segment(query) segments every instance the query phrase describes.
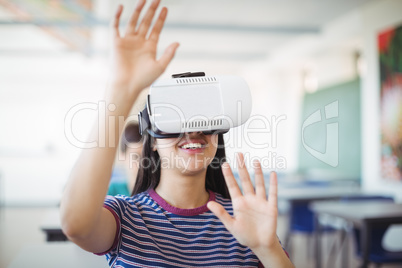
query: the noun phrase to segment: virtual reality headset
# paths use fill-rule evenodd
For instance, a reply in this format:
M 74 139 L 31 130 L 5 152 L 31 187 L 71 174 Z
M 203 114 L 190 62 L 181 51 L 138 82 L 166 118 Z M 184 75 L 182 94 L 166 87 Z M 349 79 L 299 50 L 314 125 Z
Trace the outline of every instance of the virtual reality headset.
M 206 76 L 203 72 L 197 73 L 185 73 L 172 75 L 172 79 L 157 80 L 151 85 L 147 100 L 145 109 L 138 114 L 139 129 L 142 136 L 146 131 L 152 136 L 156 138 L 172 138 L 179 137 L 188 132 L 202 132 L 205 134 L 213 134 L 226 133 L 231 128 L 239 126 L 246 122 L 250 116 L 251 110 L 251 95 L 246 81 L 240 77 L 228 75 L 216 76 Z

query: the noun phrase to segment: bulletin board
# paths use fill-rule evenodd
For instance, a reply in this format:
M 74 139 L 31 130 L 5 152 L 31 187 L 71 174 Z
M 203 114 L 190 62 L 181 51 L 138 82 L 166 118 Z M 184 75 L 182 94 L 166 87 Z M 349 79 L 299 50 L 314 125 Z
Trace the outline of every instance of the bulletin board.
M 378 43 L 380 75 L 380 111 L 381 141 L 381 177 L 389 181 L 393 181 L 402 182 L 402 26 L 381 31 L 378 36 Z

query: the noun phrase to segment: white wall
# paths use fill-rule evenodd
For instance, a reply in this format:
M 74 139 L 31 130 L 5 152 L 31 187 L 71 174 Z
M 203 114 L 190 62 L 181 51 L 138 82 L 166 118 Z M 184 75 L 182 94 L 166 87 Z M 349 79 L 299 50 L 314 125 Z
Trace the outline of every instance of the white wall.
M 0 133 L 0 163 L 1 189 L 0 196 L 4 201 L 6 205 L 54 205 L 59 202 L 63 188 L 71 169 L 80 150 L 70 143 L 65 134 L 65 118 L 71 108 L 79 103 L 90 102 L 96 103 L 103 94 L 107 77 L 103 61 L 98 59 L 85 58 L 75 53 L 51 56 L 19 55 L 2 56 L 0 64 L 0 125 L 2 129 Z M 72 120 L 72 131 L 78 140 L 86 141 L 92 123 L 96 117 L 95 111 L 86 110 L 78 114 Z

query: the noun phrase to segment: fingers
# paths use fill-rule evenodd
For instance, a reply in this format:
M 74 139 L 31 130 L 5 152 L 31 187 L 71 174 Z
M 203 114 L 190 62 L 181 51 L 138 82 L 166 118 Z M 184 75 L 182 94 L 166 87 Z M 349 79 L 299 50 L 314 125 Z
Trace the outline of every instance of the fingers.
M 159 60 L 159 62 L 163 70 L 165 70 L 167 66 L 173 58 L 178 47 L 179 47 L 179 43 L 174 43 L 167 47 L 164 53 Z
M 277 209 L 277 176 L 276 172 L 271 172 L 270 177 L 269 194 L 268 200 L 271 207 Z
M 127 28 L 126 33 L 126 35 L 135 34 L 136 32 L 136 30 L 138 19 L 143 8 L 145 4 L 145 0 L 139 0 L 131 17 L 130 18 Z
M 143 37 L 145 37 L 148 32 L 150 26 L 156 10 L 159 4 L 160 0 L 154 0 L 151 4 L 151 5 L 147 11 L 140 25 L 138 30 L 138 34 Z
M 232 199 L 233 199 L 242 195 L 238 185 L 234 177 L 230 167 L 228 163 L 223 163 L 222 166 L 222 170 L 229 192 L 230 195 Z
M 237 153 L 237 161 L 239 168 L 239 174 L 243 190 L 243 191 L 245 195 L 250 194 L 254 194 L 254 188 L 250 179 L 249 174 L 245 165 L 244 158 L 242 153 Z
M 223 206 L 214 201 L 211 201 L 207 203 L 208 210 L 209 208 L 219 219 L 230 232 L 230 230 L 233 224 L 234 219 L 231 217 L 223 207 Z
M 149 37 L 149 41 L 150 40 L 157 42 L 159 38 L 160 33 L 163 27 L 167 14 L 167 9 L 164 7 L 161 11 L 159 16 L 153 28 Z
M 118 38 L 119 37 L 120 37 L 119 29 L 120 19 L 123 9 L 123 6 L 121 5 L 119 5 L 114 17 L 112 24 L 113 28 L 114 36 Z
M 262 171 L 260 162 L 256 160 L 253 164 L 254 165 L 255 181 L 256 194 L 259 198 L 263 198 L 266 199 L 266 192 L 265 187 L 264 176 Z

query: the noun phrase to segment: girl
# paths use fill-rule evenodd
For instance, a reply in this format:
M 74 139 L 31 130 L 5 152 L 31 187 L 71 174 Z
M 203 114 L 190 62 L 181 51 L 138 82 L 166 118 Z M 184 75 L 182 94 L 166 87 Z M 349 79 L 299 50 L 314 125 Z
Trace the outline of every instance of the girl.
M 196 266 L 213 267 L 293 267 L 276 235 L 277 215 L 277 182 L 275 172 L 270 175 L 269 201 L 266 197 L 263 174 L 259 162 L 255 163 L 255 190 L 245 167 L 242 154 L 238 154 L 239 172 L 244 193 L 242 194 L 227 163 L 221 164 L 225 157 L 222 134 L 206 135 L 200 132 L 185 133 L 182 138 L 155 139 L 145 133 L 142 160 L 142 165 L 138 174 L 133 196 L 106 196 L 116 150 L 120 129 L 105 132 L 108 146 L 84 150 L 73 169 L 61 202 L 62 229 L 69 239 L 84 249 L 99 254 L 106 254 L 111 267 L 192 267 Z M 160 0 L 154 0 L 137 27 L 137 22 L 146 0 L 140 0 L 131 16 L 125 35 L 121 36 L 118 28 L 122 7 L 118 8 L 114 21 L 112 78 L 105 95 L 106 102 L 110 105 L 105 118 L 122 116 L 127 117 L 132 106 L 139 94 L 162 74 L 174 55 L 179 43 L 170 44 L 160 59 L 156 61 L 156 49 L 159 36 L 167 14 L 167 9 L 163 8 L 149 34 L 150 26 Z M 98 129 L 109 129 L 108 122 L 96 122 L 90 140 L 96 139 Z M 196 149 L 187 148 L 188 143 L 198 144 Z

